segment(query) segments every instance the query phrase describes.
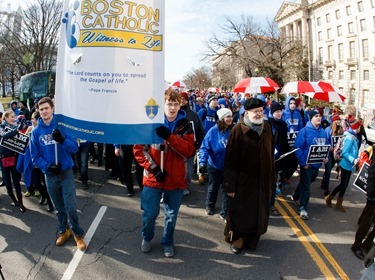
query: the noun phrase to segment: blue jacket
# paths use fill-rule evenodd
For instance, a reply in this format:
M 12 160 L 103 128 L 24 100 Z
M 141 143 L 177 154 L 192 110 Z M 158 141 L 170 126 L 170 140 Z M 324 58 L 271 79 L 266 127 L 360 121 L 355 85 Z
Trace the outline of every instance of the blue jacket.
M 295 99 L 296 98 L 292 96 L 288 96 L 286 103 L 286 105 L 282 115 L 282 120 L 283 120 L 287 123 L 288 131 L 289 132 L 296 132 L 301 130 L 304 126 L 304 124 L 300 113 L 297 108 L 295 110 L 291 111 L 289 107 L 290 100 L 293 98 Z
M 215 126 L 216 123 L 218 119 L 217 112 L 219 108 L 218 107 L 213 110 L 208 106 L 206 107 L 208 108 L 203 108 L 200 110 L 199 110 L 198 114 L 201 119 L 203 123 L 205 135 L 208 132 L 211 127 Z
M 214 168 L 220 170 L 224 170 L 224 162 L 227 142 L 231 129 L 228 129 L 223 133 L 220 132 L 217 125 L 216 125 L 209 130 L 204 138 L 199 151 L 199 165 L 204 166 L 208 164 Z
M 299 148 L 295 153 L 299 165 L 302 167 L 306 166 L 306 163 L 309 151 L 311 145 L 318 145 L 318 140 L 320 137 L 320 143 L 327 144 L 328 140 L 327 136 L 325 132 L 321 126 L 317 129 L 313 126 L 311 122 L 309 121 L 304 128 L 303 128 L 298 132 L 297 137 L 295 141 L 294 148 Z M 321 166 L 321 162 L 317 164 L 308 164 L 313 168 L 318 168 Z
M 58 126 L 55 122 L 55 118 L 54 115 L 50 124 L 46 125 L 40 117 L 38 121 L 38 126 L 33 129 L 30 141 L 31 153 L 31 157 L 34 165 L 38 167 L 46 174 L 52 174 L 48 172 L 48 168 L 50 164 L 55 164 L 55 145 L 57 145 L 58 163 L 61 164 L 61 170 L 67 170 L 73 167 L 74 164 L 71 155 L 78 151 L 78 144 L 75 138 L 74 138 L 69 135 L 62 135 L 65 137 L 65 141 L 61 144 L 55 142 L 52 138 L 52 131 Z
M 358 140 L 354 131 L 350 128 L 349 127 L 349 131 L 344 132 L 344 137 L 341 155 L 342 157 L 340 164 L 341 168 L 346 169 L 344 170 L 352 171 L 354 167 L 354 161 L 358 156 Z

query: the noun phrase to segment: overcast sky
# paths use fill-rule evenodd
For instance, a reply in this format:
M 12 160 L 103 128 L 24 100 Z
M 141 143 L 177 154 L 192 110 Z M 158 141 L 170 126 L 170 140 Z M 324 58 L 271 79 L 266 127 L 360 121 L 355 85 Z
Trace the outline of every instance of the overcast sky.
M 172 82 L 182 79 L 189 72 L 193 69 L 196 69 L 205 64 L 201 60 L 201 56 L 204 51 L 204 41 L 210 38 L 211 34 L 217 31 L 217 27 L 225 22 L 225 17 L 228 16 L 233 19 L 241 16 L 241 14 L 253 16 L 254 22 L 261 24 L 272 20 L 281 6 L 283 2 L 282 0 L 264 0 L 262 1 L 250 0 L 165 0 L 166 5 L 165 48 L 165 80 Z M 7 3 L 11 3 L 13 9 L 17 8 L 19 3 L 26 3 L 33 0 L 0 0 L 1 8 L 5 8 Z

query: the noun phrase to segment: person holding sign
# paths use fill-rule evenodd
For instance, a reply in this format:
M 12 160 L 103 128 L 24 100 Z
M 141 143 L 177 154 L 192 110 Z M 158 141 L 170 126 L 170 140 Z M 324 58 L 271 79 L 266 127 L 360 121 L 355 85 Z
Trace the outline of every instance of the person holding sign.
M 349 123 L 349 127 L 348 131 L 344 132 L 344 137 L 342 150 L 341 154 L 342 158 L 339 163 L 341 168 L 341 179 L 340 183 L 330 194 L 325 197 L 326 204 L 328 207 L 332 207 L 332 199 L 338 194 L 337 202 L 334 208 L 342 212 L 346 212 L 345 208 L 342 206 L 343 200 L 344 195 L 348 186 L 352 172 L 355 167 L 358 160 L 358 140 L 355 134 L 360 130 L 361 122 L 353 117 L 348 119 Z
M 308 121 L 306 125 L 298 134 L 295 143 L 294 147 L 299 149 L 295 152 L 300 168 L 300 180 L 298 185 L 292 196 L 292 200 L 296 202 L 299 207 L 300 217 L 305 220 L 309 219 L 307 208 L 310 196 L 310 190 L 311 184 L 316 178 L 322 163 L 326 164 L 328 161 L 327 157 L 321 161 L 323 162 L 308 163 L 308 157 L 310 154 L 312 145 L 322 146 L 327 144 L 328 142 L 327 136 L 324 130 L 321 126 L 321 116 L 318 111 L 314 110 L 307 111 L 310 121 Z
M 372 231 L 368 232 L 372 225 L 375 217 L 375 161 L 372 161 L 368 170 L 368 175 L 366 193 L 367 194 L 366 205 L 362 213 L 358 223 L 359 225 L 355 236 L 355 240 L 351 248 L 353 252 L 358 258 L 362 260 L 365 258 L 365 254 L 371 249 L 375 235 L 375 227 L 373 227 Z
M 322 188 L 324 192 L 324 196 L 326 196 L 330 193 L 329 188 L 330 179 L 331 173 L 333 167 L 337 162 L 334 158 L 333 150 L 335 148 L 339 138 L 342 137 L 343 133 L 343 129 L 341 125 L 341 120 L 340 116 L 336 114 L 331 117 L 332 122 L 331 126 L 327 127 L 325 131 L 327 135 L 328 143 L 326 143 L 331 145 L 330 151 L 329 152 L 328 161 L 325 165 L 325 169 L 320 187 Z
M 73 172 L 72 168 L 74 164 L 71 155 L 78 151 L 78 144 L 76 139 L 68 135 L 65 135 L 56 129 L 57 125 L 53 112 L 54 110 L 54 104 L 50 97 L 45 97 L 40 100 L 38 104 L 40 115 L 38 122 L 38 126 L 33 129 L 30 142 L 31 154 L 33 164 L 39 167 L 45 175 L 48 192 L 55 208 L 57 212 L 59 236 L 56 242 L 56 246 L 62 246 L 70 237 L 73 233 L 78 249 L 82 251 L 86 250 L 86 245 L 83 239 L 84 231 L 81 227 L 79 222 L 76 201 L 76 191 Z
M 3 179 L 9 196 L 13 202 L 15 206 L 18 206 L 21 212 L 25 212 L 27 210 L 23 204 L 21 188 L 20 184 L 20 180 L 21 176 L 16 169 L 16 165 L 18 154 L 11 149 L 0 146 L 0 155 L 1 159 L 0 163 L 2 172 Z M 3 120 L 0 126 L 0 139 L 8 139 L 13 137 L 17 135 L 25 126 L 25 122 L 21 121 L 17 126 L 16 119 L 14 111 L 10 109 L 5 111 L 3 115 Z M 16 191 L 17 200 L 13 192 L 12 182 Z
M 164 217 L 164 230 L 161 243 L 164 248 L 164 253 L 165 257 L 174 257 L 173 239 L 178 213 L 182 200 L 184 190 L 187 186 L 186 179 L 186 168 L 185 163 L 187 158 L 191 157 L 195 151 L 195 145 L 193 132 L 191 124 L 186 118 L 186 113 L 180 109 L 181 99 L 179 93 L 171 91 L 167 91 L 164 98 L 164 124 L 156 128 L 156 134 L 163 139 L 163 144 L 141 145 L 134 145 L 133 149 L 135 158 L 144 169 L 143 185 L 144 185 L 141 196 L 142 222 L 142 238 L 141 251 L 147 254 L 151 249 L 151 241 L 155 234 L 155 223 L 160 211 L 160 202 L 163 195 Z

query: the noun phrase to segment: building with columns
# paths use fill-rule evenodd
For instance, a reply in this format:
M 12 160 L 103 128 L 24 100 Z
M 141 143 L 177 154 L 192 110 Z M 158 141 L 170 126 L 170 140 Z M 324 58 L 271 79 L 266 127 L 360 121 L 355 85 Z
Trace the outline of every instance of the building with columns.
M 307 47 L 309 64 L 310 81 L 324 80 L 338 87 L 346 98 L 345 105 L 355 105 L 362 116 L 368 119 L 373 117 L 375 112 L 375 0 L 300 0 L 296 2 L 283 2 L 275 18 L 282 36 L 291 40 L 302 40 Z

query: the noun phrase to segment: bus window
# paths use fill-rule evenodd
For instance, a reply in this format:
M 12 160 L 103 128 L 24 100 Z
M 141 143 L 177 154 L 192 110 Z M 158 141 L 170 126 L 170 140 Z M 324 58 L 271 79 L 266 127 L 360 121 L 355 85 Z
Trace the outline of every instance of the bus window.
M 28 102 L 32 101 L 37 98 L 39 99 L 46 96 L 53 96 L 55 92 L 55 72 L 51 71 L 40 71 L 36 72 L 30 73 L 21 77 L 19 88 L 19 100 Z

